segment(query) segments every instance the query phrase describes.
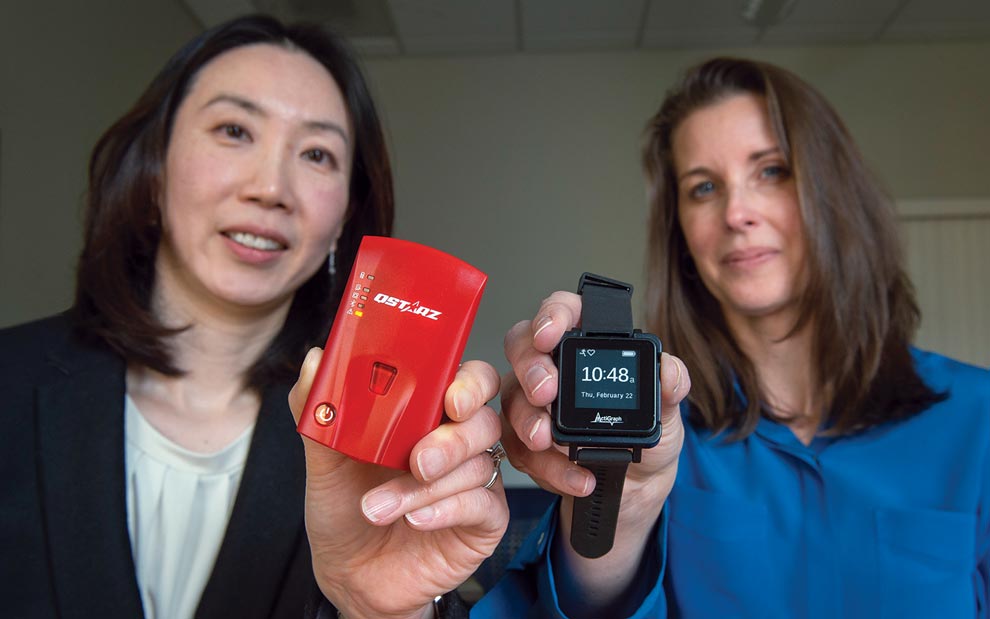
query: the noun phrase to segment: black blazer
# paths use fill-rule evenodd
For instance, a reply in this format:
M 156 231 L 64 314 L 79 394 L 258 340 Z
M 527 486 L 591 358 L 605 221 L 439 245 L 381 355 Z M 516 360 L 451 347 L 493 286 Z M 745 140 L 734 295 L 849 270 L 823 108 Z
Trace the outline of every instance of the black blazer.
M 66 316 L 59 316 L 0 331 L 0 616 L 19 618 L 137 618 L 143 616 L 127 528 L 124 462 L 124 428 L 125 364 L 121 358 L 103 346 L 84 344 L 74 338 Z M 287 405 L 288 384 L 265 391 L 241 483 L 217 560 L 199 604 L 195 617 L 298 618 L 316 590 L 303 520 L 305 470 L 303 451 Z

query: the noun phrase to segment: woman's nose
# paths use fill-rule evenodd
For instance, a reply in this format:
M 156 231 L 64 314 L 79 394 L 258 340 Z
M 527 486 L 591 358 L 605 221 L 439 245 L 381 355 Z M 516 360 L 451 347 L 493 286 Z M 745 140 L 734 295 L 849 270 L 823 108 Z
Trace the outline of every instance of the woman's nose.
M 757 221 L 757 214 L 754 207 L 750 193 L 745 187 L 734 186 L 727 189 L 726 204 L 724 216 L 727 227 L 733 230 L 742 230 L 754 226 Z
M 253 164 L 253 168 L 249 173 L 242 190 L 242 198 L 268 208 L 290 208 L 288 158 L 281 153 L 279 148 L 272 148 L 259 152 Z

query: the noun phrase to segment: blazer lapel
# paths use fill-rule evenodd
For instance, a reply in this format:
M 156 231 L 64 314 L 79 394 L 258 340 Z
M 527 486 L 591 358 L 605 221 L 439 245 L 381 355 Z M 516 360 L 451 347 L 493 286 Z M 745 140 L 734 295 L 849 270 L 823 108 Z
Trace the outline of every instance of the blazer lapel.
M 134 570 L 126 517 L 123 410 L 125 389 L 124 364 L 120 359 L 106 352 L 84 348 L 56 361 L 63 376 L 38 388 L 36 413 L 39 473 L 42 484 L 41 496 L 50 545 L 48 551 L 60 617 L 142 617 L 143 613 Z
M 278 386 L 266 391 L 253 435 L 247 461 L 226 533 L 212 574 L 203 593 L 196 615 L 201 618 L 227 616 L 242 619 L 268 617 L 284 585 L 282 581 L 304 535 L 303 514 L 305 490 L 305 467 L 302 441 L 296 432 L 287 404 L 288 386 Z

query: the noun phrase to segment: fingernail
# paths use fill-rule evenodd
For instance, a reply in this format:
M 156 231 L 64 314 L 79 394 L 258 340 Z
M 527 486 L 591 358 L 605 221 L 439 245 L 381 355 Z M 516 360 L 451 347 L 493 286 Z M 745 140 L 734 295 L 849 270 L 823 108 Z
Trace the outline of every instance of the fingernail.
M 458 389 L 454 397 L 454 406 L 458 419 L 462 418 L 469 413 L 473 403 L 473 399 L 467 391 L 463 389 Z
M 662 367 L 669 367 L 670 363 L 674 365 L 676 372 L 676 380 L 671 393 L 675 394 L 680 386 L 682 378 L 682 372 L 680 364 L 675 360 L 674 360 L 672 356 L 665 352 L 661 353 Z M 669 369 L 667 372 L 668 376 L 670 372 Z
M 550 316 L 542 316 L 536 323 L 536 327 L 533 335 L 534 339 L 538 336 L 541 331 L 550 326 L 554 322 Z
M 575 496 L 583 496 L 587 494 L 588 480 L 588 476 L 586 472 L 572 468 L 569 468 L 565 474 L 565 481 Z
M 550 373 L 541 365 L 538 364 L 529 369 L 526 374 L 526 381 L 528 386 L 530 387 L 529 392 L 531 396 L 547 381 L 551 378 Z
M 542 418 L 537 417 L 536 422 L 532 426 L 530 431 L 528 435 L 530 442 L 532 442 L 540 427 L 542 423 Z
M 362 500 L 362 510 L 365 516 L 372 522 L 378 522 L 386 518 L 395 511 L 400 504 L 401 500 L 397 493 L 387 490 L 377 490 L 365 496 Z
M 417 510 L 416 510 L 405 515 L 405 517 L 411 524 L 419 526 L 424 525 L 432 521 L 436 516 L 436 511 L 431 505 Z
M 443 471 L 445 464 L 445 458 L 443 452 L 437 448 L 427 448 L 420 452 L 417 457 L 417 465 L 422 475 L 425 480 L 430 480 L 436 477 Z

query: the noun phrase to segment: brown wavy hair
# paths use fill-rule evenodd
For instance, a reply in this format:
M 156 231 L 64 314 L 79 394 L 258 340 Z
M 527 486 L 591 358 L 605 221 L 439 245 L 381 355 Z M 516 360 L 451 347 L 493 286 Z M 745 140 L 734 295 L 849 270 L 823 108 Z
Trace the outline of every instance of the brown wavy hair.
M 167 339 L 179 331 L 162 325 L 149 306 L 155 279 L 155 261 L 161 234 L 160 212 L 157 203 L 174 116 L 201 68 L 221 54 L 241 46 L 264 43 L 306 53 L 325 67 L 342 92 L 354 133 L 354 154 L 346 221 L 337 245 L 336 270 L 345 276 L 332 277 L 326 269 L 320 269 L 296 291 L 283 327 L 245 376 L 248 387 L 260 390 L 270 384 L 294 379 L 307 349 L 324 342 L 362 237 L 367 234 L 390 236 L 393 227 L 394 203 L 391 169 L 380 121 L 361 69 L 342 41 L 313 25 L 285 25 L 268 16 L 246 16 L 216 26 L 192 40 L 172 56 L 130 110 L 104 133 L 91 153 L 84 225 L 84 244 L 77 266 L 75 302 L 71 313 L 78 333 L 103 342 L 128 361 L 171 375 L 183 373 L 173 364 Z
M 909 346 L 921 316 L 905 271 L 893 203 L 867 167 L 847 128 L 823 96 L 793 73 L 767 63 L 735 58 L 715 58 L 689 69 L 647 125 L 643 161 L 649 185 L 650 209 L 647 302 L 649 326 L 664 339 L 667 348 L 682 357 L 692 377 L 691 421 L 716 432 L 731 430 L 735 439 L 752 433 L 762 415 L 775 419 L 753 365 L 733 339 L 718 303 L 697 276 L 678 218 L 678 195 L 672 148 L 672 133 L 692 112 L 735 95 L 752 94 L 764 99 L 772 130 L 795 179 L 807 252 L 809 280 L 792 334 L 810 324 L 814 329 L 811 355 L 817 366 L 820 393 L 828 394 L 826 422 L 832 434 L 846 434 L 913 415 L 944 397 L 926 386 L 915 369 Z

